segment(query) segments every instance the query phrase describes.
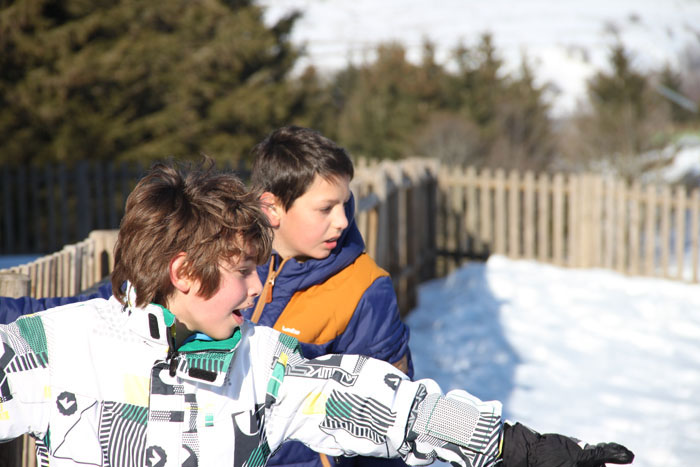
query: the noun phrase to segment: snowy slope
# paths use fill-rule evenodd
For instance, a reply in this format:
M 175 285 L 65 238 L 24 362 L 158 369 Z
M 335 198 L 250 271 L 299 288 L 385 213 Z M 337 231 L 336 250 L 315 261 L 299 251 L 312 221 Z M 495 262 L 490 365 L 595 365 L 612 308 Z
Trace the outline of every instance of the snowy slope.
M 636 453 L 635 467 L 684 467 L 698 465 L 700 454 L 700 286 L 646 278 L 632 278 L 601 270 L 573 270 L 492 256 L 486 264 L 467 265 L 446 278 L 421 285 L 418 307 L 407 317 L 417 376 L 437 379 L 445 390 L 464 387 L 483 399 L 502 399 L 506 416 L 542 431 L 565 433 L 590 442 L 618 441 Z
M 481 34 L 488 31 L 493 34 L 495 43 L 511 68 L 516 67 L 525 52 L 536 67 L 539 80 L 553 83 L 561 91 L 557 98 L 552 95 L 555 113 L 561 114 L 572 110 L 583 93 L 585 80 L 607 63 L 608 48 L 615 40 L 611 31 L 616 30 L 620 38 L 636 56 L 635 65 L 643 69 L 665 63 L 677 64 L 680 52 L 690 43 L 698 44 L 700 34 L 700 0 L 488 0 L 442 0 L 438 2 L 425 0 L 260 0 L 269 21 L 273 21 L 292 9 L 300 9 L 305 15 L 297 24 L 292 36 L 294 42 L 307 45 L 308 60 L 323 69 L 335 69 L 345 66 L 348 60 L 359 61 L 366 59 L 377 44 L 389 40 L 400 40 L 409 50 L 409 58 L 418 59 L 423 38 L 430 38 L 438 47 L 438 58 L 445 63 L 449 50 L 460 41 L 473 46 Z

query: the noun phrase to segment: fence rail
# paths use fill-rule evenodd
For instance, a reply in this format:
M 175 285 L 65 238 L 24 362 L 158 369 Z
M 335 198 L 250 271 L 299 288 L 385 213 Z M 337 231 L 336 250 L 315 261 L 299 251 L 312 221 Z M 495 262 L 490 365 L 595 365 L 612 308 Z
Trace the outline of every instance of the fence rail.
M 438 178 L 440 214 L 438 224 L 438 251 L 451 258 L 444 267 L 448 271 L 465 258 L 482 258 L 494 253 L 514 258 L 527 258 L 562 266 L 579 268 L 604 268 L 628 274 L 698 282 L 698 256 L 700 197 L 698 189 L 689 191 L 683 186 L 629 184 L 615 178 L 591 174 L 541 174 L 484 170 L 478 173 L 474 168 L 460 169 L 441 167 Z

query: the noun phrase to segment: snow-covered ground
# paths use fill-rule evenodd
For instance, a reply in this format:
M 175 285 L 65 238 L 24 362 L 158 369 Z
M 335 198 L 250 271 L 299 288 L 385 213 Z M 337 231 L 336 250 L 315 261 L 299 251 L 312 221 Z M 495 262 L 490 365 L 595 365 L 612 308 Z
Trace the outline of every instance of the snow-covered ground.
M 562 114 L 573 110 L 584 91 L 586 78 L 607 65 L 609 48 L 619 38 L 634 55 L 634 66 L 644 69 L 660 66 L 667 62 L 673 66 L 678 65 L 679 53 L 691 43 L 697 44 L 700 31 L 700 0 L 442 0 L 438 2 L 426 0 L 259 0 L 266 9 L 266 19 L 271 22 L 293 9 L 301 10 L 304 14 L 295 27 L 291 38 L 295 43 L 305 44 L 309 55 L 300 65 L 311 63 L 322 69 L 336 69 L 344 67 L 349 60 L 356 63 L 370 58 L 377 44 L 391 40 L 400 41 L 408 48 L 408 59 L 419 60 L 423 39 L 428 38 L 437 45 L 438 60 L 447 64 L 449 51 L 461 41 L 470 46 L 476 45 L 480 34 L 492 32 L 495 44 L 511 70 L 517 67 L 524 52 L 528 55 L 540 82 L 552 82 L 560 91 L 559 96 L 552 96 L 555 113 Z
M 483 399 L 503 400 L 505 416 L 541 431 L 565 433 L 590 442 L 617 441 L 636 452 L 635 467 L 685 467 L 699 464 L 700 455 L 700 286 L 656 279 L 627 277 L 604 270 L 570 270 L 528 261 L 492 256 L 485 264 L 475 263 L 464 266 L 447 277 L 422 284 L 419 293 L 419 303 L 406 320 L 411 329 L 411 344 L 417 376 L 435 378 L 445 390 L 463 387 Z

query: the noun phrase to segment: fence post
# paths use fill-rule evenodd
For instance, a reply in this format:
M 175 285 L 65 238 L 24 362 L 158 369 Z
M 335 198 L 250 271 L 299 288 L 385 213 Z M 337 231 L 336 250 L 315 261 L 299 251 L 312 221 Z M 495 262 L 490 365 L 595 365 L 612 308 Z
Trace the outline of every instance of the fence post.
M 676 273 L 675 278 L 681 281 L 684 277 L 684 260 L 685 244 L 686 222 L 686 202 L 687 198 L 686 189 L 684 186 L 677 186 L 675 189 L 675 223 L 674 227 L 675 235 L 675 255 Z
M 26 434 L 7 443 L 0 444 L 0 465 L 13 466 L 32 467 L 36 466 L 35 447 L 34 440 Z M 16 298 L 29 295 L 30 289 L 30 277 L 24 274 L 12 272 L 2 272 L 0 275 L 0 296 L 12 297 Z
M 550 207 L 549 184 L 549 175 L 544 172 L 539 175 L 537 183 L 538 195 L 538 209 L 537 213 L 538 219 L 538 252 L 537 257 L 539 261 L 548 262 L 551 258 L 549 248 L 551 242 L 550 237 Z
M 12 272 L 2 272 L 0 275 L 0 296 L 18 298 L 24 296 L 28 296 L 30 291 L 30 280 L 28 275 Z
M 523 254 L 526 259 L 533 259 L 535 256 L 535 241 L 536 235 L 535 220 L 536 216 L 535 211 L 535 181 L 534 174 L 531 170 L 525 171 L 524 180 L 524 252 Z
M 700 191 L 696 187 L 692 192 L 690 201 L 691 225 L 690 235 L 691 243 L 691 257 L 690 259 L 692 267 L 692 272 L 691 279 L 693 283 L 698 283 L 698 252 L 699 248 L 698 241 L 698 235 L 700 231 L 699 213 L 700 209 Z
M 560 266 L 564 266 L 564 255 L 565 235 L 564 227 L 566 223 L 564 218 L 565 214 L 564 207 L 565 194 L 564 189 L 564 180 L 561 173 L 554 174 L 553 185 L 553 199 L 552 203 L 553 231 L 552 256 L 554 264 Z
M 670 278 L 669 271 L 670 241 L 670 232 L 671 228 L 670 224 L 671 212 L 671 187 L 664 185 L 661 191 L 661 230 L 660 234 L 661 264 L 661 277 L 666 278 Z
M 521 216 L 520 199 L 520 188 L 519 173 L 515 170 L 511 170 L 509 174 L 508 181 L 508 253 L 511 258 L 518 259 L 520 256 L 521 249 L 520 234 L 522 229 L 520 220 Z
M 488 257 L 493 250 L 492 231 L 492 218 L 493 214 L 492 210 L 491 191 L 492 184 L 490 168 L 483 168 L 479 175 L 479 182 L 478 187 L 480 191 L 479 195 L 480 205 L 480 235 L 482 250 L 484 257 Z

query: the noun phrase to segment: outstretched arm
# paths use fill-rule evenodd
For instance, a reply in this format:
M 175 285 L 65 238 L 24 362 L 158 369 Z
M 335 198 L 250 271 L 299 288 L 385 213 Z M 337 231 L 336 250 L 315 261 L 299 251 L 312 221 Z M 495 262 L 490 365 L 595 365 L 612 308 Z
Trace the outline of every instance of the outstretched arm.
M 377 457 L 402 457 L 409 465 L 427 465 L 437 459 L 465 467 L 478 466 L 511 467 L 601 467 L 604 462 L 628 464 L 634 455 L 621 445 L 605 443 L 594 446 L 581 446 L 566 436 L 555 434 L 541 435 L 520 425 L 503 424 L 501 420 L 501 403 L 497 401 L 482 401 L 461 389 L 444 394 L 433 380 L 411 381 L 392 366 L 378 360 L 352 355 L 330 355 L 311 360 L 290 358 L 282 376 L 283 383 L 267 430 L 272 447 L 290 438 L 300 441 L 317 451 L 332 455 L 367 455 Z

